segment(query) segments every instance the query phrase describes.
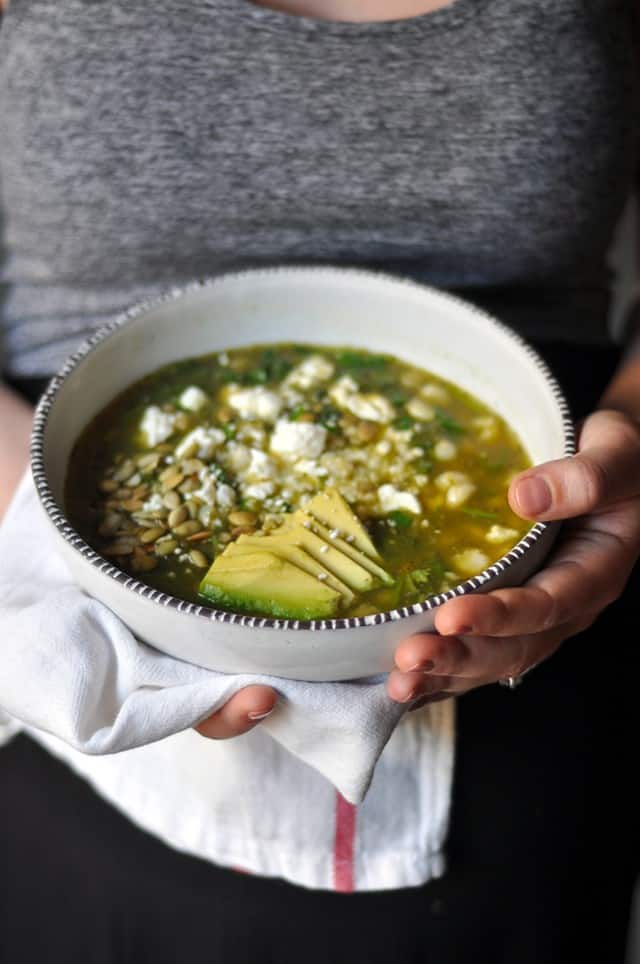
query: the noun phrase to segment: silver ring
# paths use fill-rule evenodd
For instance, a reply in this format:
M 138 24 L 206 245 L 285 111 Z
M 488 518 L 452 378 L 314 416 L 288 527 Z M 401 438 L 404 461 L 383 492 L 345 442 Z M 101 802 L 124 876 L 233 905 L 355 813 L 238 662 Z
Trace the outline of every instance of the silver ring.
M 509 676 L 498 680 L 499 685 L 506 687 L 512 690 L 518 687 L 522 683 L 523 679 L 523 675 L 516 676 Z

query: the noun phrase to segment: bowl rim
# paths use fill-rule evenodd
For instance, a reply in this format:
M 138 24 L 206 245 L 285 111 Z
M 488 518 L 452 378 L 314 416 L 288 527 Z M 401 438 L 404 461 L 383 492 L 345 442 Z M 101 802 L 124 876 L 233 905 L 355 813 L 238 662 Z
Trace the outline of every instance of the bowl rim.
M 563 426 L 564 456 L 574 455 L 576 450 L 575 430 L 570 408 L 563 391 L 546 363 L 531 344 L 517 332 L 482 309 L 458 296 L 430 285 L 383 271 L 327 265 L 284 265 L 263 268 L 248 268 L 191 281 L 135 303 L 95 330 L 67 359 L 50 381 L 36 408 L 33 421 L 30 449 L 31 470 L 37 494 L 47 517 L 61 536 L 84 560 L 124 588 L 153 603 L 170 608 L 181 615 L 198 617 L 211 621 L 236 624 L 252 628 L 306 631 L 345 629 L 379 626 L 431 611 L 451 599 L 468 594 L 482 587 L 486 590 L 536 543 L 546 531 L 558 524 L 538 522 L 506 553 L 479 574 L 465 580 L 443 593 L 433 594 L 415 604 L 365 616 L 310 620 L 282 619 L 230 612 L 185 600 L 157 590 L 120 569 L 95 551 L 70 524 L 50 489 L 44 463 L 44 438 L 50 412 L 65 382 L 83 360 L 127 324 L 161 306 L 203 289 L 281 274 L 314 275 L 331 277 L 348 275 L 356 279 L 385 281 L 420 292 L 426 292 L 463 309 L 517 344 L 542 375 L 559 409 Z

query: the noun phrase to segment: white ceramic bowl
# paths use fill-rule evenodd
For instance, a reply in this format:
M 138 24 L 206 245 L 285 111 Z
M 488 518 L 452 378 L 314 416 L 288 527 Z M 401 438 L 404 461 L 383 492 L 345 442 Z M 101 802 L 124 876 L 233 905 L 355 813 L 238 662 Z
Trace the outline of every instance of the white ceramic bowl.
M 100 330 L 73 355 L 52 382 L 37 409 L 32 440 L 32 467 L 36 486 L 59 549 L 79 584 L 120 616 L 140 639 L 182 660 L 227 673 L 260 672 L 293 679 L 336 680 L 355 678 L 390 670 L 394 646 L 407 635 L 432 628 L 434 609 L 452 596 L 518 584 L 538 568 L 553 542 L 558 525 L 536 524 L 517 545 L 484 572 L 447 592 L 410 607 L 365 617 L 308 622 L 262 618 L 223 612 L 170 597 L 129 576 L 91 549 L 68 523 L 63 510 L 63 488 L 70 451 L 83 428 L 112 398 L 136 380 L 167 363 L 228 348 L 267 342 L 303 342 L 361 347 L 395 356 L 430 370 L 466 389 L 502 415 L 520 436 L 534 464 L 574 453 L 573 429 L 563 394 L 540 357 L 521 338 L 486 314 L 456 298 L 415 283 L 365 271 L 327 268 L 277 268 L 224 275 L 135 307 Z

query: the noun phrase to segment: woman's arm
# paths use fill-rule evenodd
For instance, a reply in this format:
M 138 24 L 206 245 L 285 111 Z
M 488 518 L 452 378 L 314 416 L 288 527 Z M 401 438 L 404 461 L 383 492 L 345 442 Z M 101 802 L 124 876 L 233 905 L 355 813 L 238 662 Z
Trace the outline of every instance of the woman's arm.
M 0 522 L 4 514 L 20 478 L 28 465 L 29 440 L 33 410 L 22 398 L 5 385 L 0 382 Z

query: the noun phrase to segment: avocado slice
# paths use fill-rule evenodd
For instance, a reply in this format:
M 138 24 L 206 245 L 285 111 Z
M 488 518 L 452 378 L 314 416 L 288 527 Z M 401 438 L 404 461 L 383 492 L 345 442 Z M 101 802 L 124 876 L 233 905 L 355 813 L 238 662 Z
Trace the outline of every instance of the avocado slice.
M 301 524 L 291 516 L 291 520 L 286 522 L 272 534 L 271 538 L 276 538 L 280 543 L 296 546 L 304 550 L 329 571 L 342 581 L 354 592 L 366 592 L 378 586 L 378 581 L 368 570 L 335 548 L 331 541 L 327 542 L 307 527 Z
M 331 531 L 304 511 L 294 512 L 294 517 L 304 526 L 311 529 L 324 540 L 366 569 L 379 579 L 382 584 L 390 586 L 396 582 L 391 575 L 374 561 L 362 552 L 353 544 L 348 543 L 340 537 L 331 538 Z
M 354 602 L 355 596 L 348 586 L 318 562 L 303 549 L 287 543 L 283 544 L 277 537 L 277 533 L 267 536 L 242 535 L 225 550 L 225 555 L 245 555 L 259 551 L 268 551 L 287 561 L 313 576 L 340 593 L 343 598 L 343 605 L 347 606 Z
M 336 489 L 328 488 L 317 494 L 305 505 L 305 511 L 313 516 L 330 530 L 337 530 L 341 536 L 347 535 L 352 537 L 353 544 L 364 554 L 377 561 L 382 560 L 364 527 L 340 493 Z
M 343 597 L 339 592 L 286 560 L 269 552 L 256 551 L 246 555 L 227 555 L 226 550 L 212 565 L 200 584 L 200 593 L 212 602 L 233 610 L 284 618 L 309 619 L 332 618 L 339 609 Z

